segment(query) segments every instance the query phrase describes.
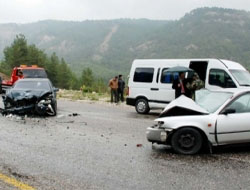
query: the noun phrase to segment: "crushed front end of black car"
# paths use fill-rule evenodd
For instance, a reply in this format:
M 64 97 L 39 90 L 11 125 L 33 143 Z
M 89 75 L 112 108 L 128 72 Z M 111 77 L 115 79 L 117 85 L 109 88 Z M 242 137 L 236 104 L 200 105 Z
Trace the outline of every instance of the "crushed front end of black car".
M 52 92 L 48 91 L 26 90 L 17 90 L 11 89 L 1 98 L 3 98 L 4 108 L 2 111 L 3 116 L 4 115 L 11 114 L 17 114 L 21 115 L 28 114 L 35 114 L 43 116 L 48 115 L 52 116 L 56 115 L 56 102 L 54 99 Z

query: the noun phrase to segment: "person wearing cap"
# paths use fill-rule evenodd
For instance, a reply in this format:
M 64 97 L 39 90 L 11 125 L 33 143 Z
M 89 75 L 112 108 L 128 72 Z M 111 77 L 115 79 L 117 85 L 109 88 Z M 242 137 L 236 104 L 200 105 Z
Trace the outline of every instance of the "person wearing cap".
M 109 86 L 111 90 L 111 103 L 116 102 L 114 103 L 118 103 L 118 94 L 117 90 L 118 88 L 118 76 L 116 76 L 109 81 Z
M 205 85 L 203 81 L 202 81 L 197 73 L 194 73 L 192 78 L 192 82 L 191 83 L 187 83 L 186 87 L 188 88 L 186 89 L 189 89 L 191 93 L 191 97 L 194 101 L 195 99 L 195 91 L 198 90 L 199 90 L 205 87 Z
M 122 102 L 124 102 L 124 95 L 125 83 L 122 78 L 122 75 L 119 75 L 118 84 L 118 103 L 121 99 Z

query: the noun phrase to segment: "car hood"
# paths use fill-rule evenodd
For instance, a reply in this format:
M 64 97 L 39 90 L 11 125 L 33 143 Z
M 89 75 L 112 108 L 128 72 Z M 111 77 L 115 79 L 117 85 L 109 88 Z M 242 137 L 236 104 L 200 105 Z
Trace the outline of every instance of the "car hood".
M 174 100 L 165 107 L 165 108 L 160 115 L 160 117 L 174 116 L 189 115 L 198 115 L 209 114 L 209 112 L 203 108 L 201 107 L 195 102 L 191 99 L 183 95 L 178 98 Z
M 44 96 L 51 93 L 50 91 L 46 90 L 30 90 L 26 89 L 28 90 L 22 89 L 12 89 L 7 92 L 6 96 L 16 101 L 16 100 L 29 99 L 35 98 L 39 99 Z

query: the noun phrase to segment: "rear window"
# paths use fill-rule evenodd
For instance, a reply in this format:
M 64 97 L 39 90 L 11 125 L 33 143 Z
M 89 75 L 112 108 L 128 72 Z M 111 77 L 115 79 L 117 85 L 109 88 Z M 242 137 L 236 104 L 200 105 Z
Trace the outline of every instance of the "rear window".
M 133 80 L 135 82 L 140 82 L 151 83 L 153 81 L 154 69 L 155 68 L 136 68 Z

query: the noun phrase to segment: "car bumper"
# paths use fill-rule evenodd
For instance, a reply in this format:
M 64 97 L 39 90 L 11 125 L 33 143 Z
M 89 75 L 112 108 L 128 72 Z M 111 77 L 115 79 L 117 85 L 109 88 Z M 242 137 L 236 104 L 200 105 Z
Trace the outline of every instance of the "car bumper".
M 126 101 L 127 106 L 128 105 L 135 106 L 136 100 L 137 99 L 132 98 L 128 98 L 127 96 Z
M 160 128 L 156 125 L 155 126 L 149 127 L 147 129 L 146 133 L 147 139 L 149 142 L 161 144 L 167 144 L 167 140 L 169 133 L 173 130 L 171 130 Z

